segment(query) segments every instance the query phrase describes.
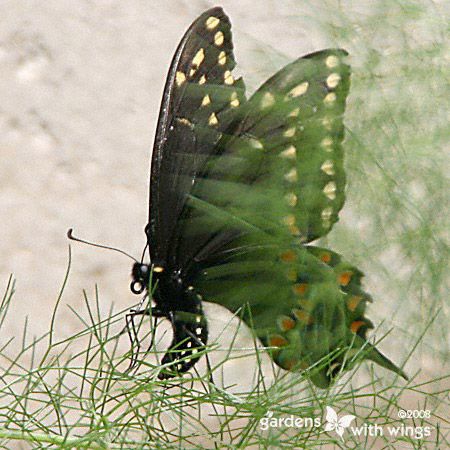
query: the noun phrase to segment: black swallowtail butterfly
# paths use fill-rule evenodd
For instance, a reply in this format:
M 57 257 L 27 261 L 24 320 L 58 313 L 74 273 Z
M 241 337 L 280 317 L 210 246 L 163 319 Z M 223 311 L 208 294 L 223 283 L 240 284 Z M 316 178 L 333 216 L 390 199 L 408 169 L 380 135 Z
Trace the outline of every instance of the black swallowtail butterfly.
M 131 289 L 135 294 L 145 292 L 154 302 L 151 308 L 131 311 L 131 315 L 146 314 L 171 320 L 173 340 L 162 361 L 161 379 L 187 372 L 199 359 L 199 350 L 207 344 L 208 324 L 202 309 L 202 299 L 221 304 L 233 312 L 238 312 L 269 350 L 274 361 L 286 370 L 303 370 L 323 359 L 327 362 L 310 370 L 312 382 L 326 388 L 340 370 L 351 368 L 356 354 L 361 355 L 406 378 L 405 374 L 366 340 L 366 333 L 373 326 L 364 314 L 371 297 L 361 288 L 362 273 L 334 252 L 307 244 L 329 232 L 343 206 L 345 181 L 342 141 L 344 136 L 343 116 L 349 87 L 350 69 L 345 61 L 347 53 L 340 49 L 328 49 L 304 56 L 289 64 L 264 83 L 250 98 L 246 99 L 244 82 L 231 74 L 235 65 L 229 19 L 219 7 L 204 12 L 188 29 L 177 49 L 168 74 L 157 129 L 151 166 L 149 220 L 146 233 L 151 262 L 133 264 Z

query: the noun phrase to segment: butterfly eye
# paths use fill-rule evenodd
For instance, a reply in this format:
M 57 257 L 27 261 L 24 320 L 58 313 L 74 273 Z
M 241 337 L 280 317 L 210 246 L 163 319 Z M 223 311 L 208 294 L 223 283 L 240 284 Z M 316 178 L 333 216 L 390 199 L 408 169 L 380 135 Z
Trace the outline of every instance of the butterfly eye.
M 135 280 L 136 281 L 131 282 L 130 286 L 130 290 L 135 294 L 141 294 L 144 290 L 145 288 L 143 284 L 139 281 Z

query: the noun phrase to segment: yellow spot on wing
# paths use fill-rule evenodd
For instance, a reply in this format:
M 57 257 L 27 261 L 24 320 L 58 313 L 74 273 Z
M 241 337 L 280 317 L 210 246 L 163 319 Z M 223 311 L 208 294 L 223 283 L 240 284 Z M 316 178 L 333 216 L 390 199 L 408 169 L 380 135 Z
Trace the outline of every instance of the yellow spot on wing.
M 213 16 L 210 16 L 206 21 L 205 23 L 208 30 L 212 30 L 212 29 L 216 28 L 220 21 L 219 19 Z
M 289 230 L 292 235 L 295 236 L 299 236 L 300 234 L 300 229 L 296 226 L 295 225 L 291 225 L 290 227 L 289 225 Z
M 335 88 L 339 83 L 341 79 L 340 75 L 337 73 L 331 73 L 327 78 L 326 83 L 329 88 Z
M 284 138 L 285 137 L 289 137 L 289 138 L 294 136 L 296 131 L 296 128 L 294 127 L 292 127 L 288 129 L 283 133 Z
M 289 91 L 288 96 L 288 98 L 295 98 L 300 96 L 306 93 L 308 88 L 309 84 L 308 82 L 303 82 L 295 87 Z
M 186 76 L 183 72 L 179 71 L 177 71 L 176 74 L 176 80 L 175 78 L 176 84 L 177 86 L 181 86 L 185 81 L 186 80 Z
M 191 126 L 192 126 L 192 123 L 186 118 L 177 118 L 178 122 L 184 125 Z
M 324 138 L 321 142 L 321 146 L 325 147 L 327 146 L 331 146 L 333 142 L 331 138 L 329 137 Z
M 297 197 L 295 193 L 291 192 L 287 194 L 286 193 L 285 199 L 289 206 L 293 207 L 297 205 Z
M 324 173 L 330 176 L 334 175 L 335 174 L 334 165 L 332 160 L 327 160 L 322 164 L 321 169 Z
M 290 146 L 279 154 L 280 157 L 288 159 L 295 159 L 296 157 L 296 149 L 294 145 L 290 145 Z
M 331 55 L 327 57 L 325 62 L 327 66 L 327 67 L 332 68 L 337 67 L 339 64 L 339 58 L 334 55 Z
M 330 228 L 331 226 L 331 219 L 330 221 L 333 211 L 334 210 L 330 207 L 328 207 L 323 210 L 322 210 L 321 214 L 322 222 L 322 226 L 325 228 Z
M 202 75 L 201 78 L 200 78 L 198 83 L 200 84 L 198 85 L 202 85 L 205 84 L 206 80 L 206 76 L 204 75 Z
M 208 120 L 208 124 L 213 126 L 218 124 L 218 120 L 216 114 L 213 112 L 210 116 Z
M 222 32 L 220 31 L 219 31 L 215 34 L 214 38 L 214 42 L 216 46 L 221 46 L 223 44 L 224 40 L 224 36 Z
M 300 109 L 299 107 L 295 108 L 288 116 L 289 117 L 297 117 L 299 115 Z
M 297 172 L 296 168 L 293 168 L 286 174 L 284 176 L 285 179 L 290 182 L 296 182 L 298 178 L 297 173 Z
M 233 107 L 238 107 L 240 103 L 239 99 L 237 98 L 237 94 L 236 97 L 230 101 L 230 106 Z
M 153 272 L 158 273 L 160 273 L 164 271 L 164 267 L 158 266 L 154 266 L 153 268 Z
M 323 189 L 323 192 L 330 200 L 334 200 L 336 197 L 336 186 L 335 182 L 331 181 L 328 183 L 327 183 Z
M 330 106 L 336 101 L 336 95 L 334 92 L 330 92 L 325 96 L 324 101 L 325 105 Z
M 273 105 L 275 103 L 275 99 L 272 93 L 268 92 L 263 95 L 260 106 L 264 109 L 269 107 Z
M 294 215 L 289 215 L 283 218 L 283 223 L 289 226 L 291 226 L 295 225 L 296 220 Z
M 196 67 L 198 68 L 203 61 L 205 57 L 205 54 L 203 48 L 199 49 L 193 59 L 192 64 Z
M 223 51 L 221 51 L 218 57 L 218 64 L 220 65 L 224 65 L 226 62 L 226 53 Z
M 331 217 L 333 212 L 333 208 L 331 207 L 327 207 L 322 211 L 321 216 L 323 220 L 330 220 Z
M 324 148 L 325 151 L 330 152 L 334 149 L 332 148 L 333 140 L 329 137 L 325 137 L 321 142 L 321 147 Z
M 327 129 L 329 132 L 332 128 L 332 124 L 333 122 L 331 118 L 329 117 L 325 117 L 322 119 L 322 123 L 325 129 Z
M 228 85 L 230 85 L 234 83 L 234 79 L 230 71 L 228 71 L 228 70 L 224 72 L 224 83 Z
M 249 138 L 249 142 L 252 147 L 256 149 L 263 149 L 263 145 L 258 139 L 254 138 Z
M 210 96 L 209 95 L 205 95 L 203 99 L 201 104 L 202 106 L 206 106 L 210 104 L 211 102 Z

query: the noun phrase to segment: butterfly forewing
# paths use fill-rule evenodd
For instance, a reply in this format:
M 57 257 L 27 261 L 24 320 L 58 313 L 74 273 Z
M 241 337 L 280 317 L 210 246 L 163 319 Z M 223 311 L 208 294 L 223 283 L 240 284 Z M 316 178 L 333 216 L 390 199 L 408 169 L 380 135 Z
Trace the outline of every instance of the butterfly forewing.
M 231 23 L 221 8 L 213 8 L 200 16 L 190 27 L 183 38 L 173 59 L 164 93 L 158 125 L 152 159 L 150 194 L 150 218 L 148 232 L 148 239 L 152 260 L 165 263 L 174 258 L 173 249 L 177 247 L 177 242 L 180 237 L 175 231 L 178 220 L 197 173 L 207 157 L 214 151 L 214 146 L 227 126 L 231 111 L 245 101 L 243 84 L 241 80 L 235 80 L 232 73 L 235 63 L 231 38 Z

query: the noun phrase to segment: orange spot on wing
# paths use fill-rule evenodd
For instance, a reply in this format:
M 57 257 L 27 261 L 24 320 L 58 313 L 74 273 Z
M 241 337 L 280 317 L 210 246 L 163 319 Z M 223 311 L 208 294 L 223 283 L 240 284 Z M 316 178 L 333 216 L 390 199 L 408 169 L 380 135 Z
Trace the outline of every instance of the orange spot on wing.
M 338 279 L 341 286 L 347 286 L 350 282 L 353 274 L 351 271 L 347 271 L 340 274 Z
M 294 367 L 298 362 L 298 360 L 294 358 L 290 358 L 283 361 L 280 361 L 280 365 L 283 369 L 288 370 L 292 370 Z
M 354 312 L 360 303 L 363 299 L 361 296 L 351 296 L 347 301 L 347 305 L 348 309 L 352 312 Z
M 363 321 L 355 321 L 350 324 L 350 329 L 353 333 L 357 333 L 362 326 L 367 324 Z
M 272 347 L 280 347 L 285 346 L 289 343 L 288 342 L 283 336 L 279 335 L 273 335 L 269 337 L 268 342 L 269 346 Z
M 308 288 L 308 284 L 306 283 L 296 283 L 298 284 L 294 284 L 293 289 L 295 294 L 300 295 L 304 295 L 306 292 Z
M 329 253 L 322 253 L 320 257 L 321 261 L 322 261 L 327 264 L 331 261 L 332 257 L 331 259 L 331 254 Z
M 295 326 L 295 321 L 292 319 L 288 317 L 281 317 L 279 320 L 279 325 L 282 331 L 287 331 L 293 329 Z
M 296 253 L 292 250 L 288 250 L 280 255 L 281 260 L 285 262 L 292 262 L 296 260 Z

